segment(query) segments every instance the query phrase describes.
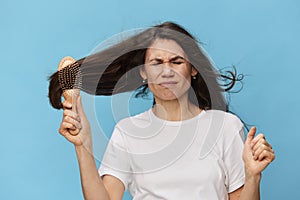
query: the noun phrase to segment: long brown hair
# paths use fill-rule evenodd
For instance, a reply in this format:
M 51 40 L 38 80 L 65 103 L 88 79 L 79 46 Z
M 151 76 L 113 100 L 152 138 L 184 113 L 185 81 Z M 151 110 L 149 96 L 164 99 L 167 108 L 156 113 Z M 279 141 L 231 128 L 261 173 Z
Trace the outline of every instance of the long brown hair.
M 97 95 L 111 95 L 124 92 L 137 90 L 136 96 L 143 96 L 147 94 L 148 90 L 148 85 L 143 83 L 138 68 L 144 65 L 146 51 L 155 39 L 168 39 L 176 41 L 182 48 L 186 54 L 189 62 L 198 72 L 195 79 L 191 79 L 191 87 L 189 91 L 189 97 L 191 102 L 203 109 L 215 109 L 228 111 L 228 106 L 222 92 L 231 90 L 237 81 L 239 81 L 243 78 L 237 78 L 236 71 L 226 71 L 226 74 L 222 74 L 216 71 L 208 57 L 198 44 L 194 37 L 178 24 L 171 22 L 166 22 L 147 29 L 116 44 L 98 52 L 78 60 L 73 64 L 67 67 L 65 70 L 72 69 L 72 67 L 79 67 L 78 77 L 81 83 L 78 88 L 90 94 Z M 62 108 L 61 99 L 62 91 L 61 76 L 59 79 L 59 73 L 56 72 L 50 76 L 49 95 L 50 102 L 53 107 L 57 109 Z M 74 81 L 71 86 L 75 87 Z

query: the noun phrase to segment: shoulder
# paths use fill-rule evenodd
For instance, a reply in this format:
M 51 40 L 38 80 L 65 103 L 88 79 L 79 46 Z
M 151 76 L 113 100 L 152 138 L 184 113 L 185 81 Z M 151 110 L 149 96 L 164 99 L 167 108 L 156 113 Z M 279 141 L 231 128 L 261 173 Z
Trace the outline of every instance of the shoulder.
M 235 115 L 234 114 L 218 110 L 209 110 L 207 111 L 206 112 L 209 119 L 210 117 L 210 126 L 209 131 L 210 129 L 210 135 L 220 134 L 218 138 L 221 140 L 226 143 L 230 143 L 230 141 L 234 138 L 238 137 L 244 138 L 244 132 L 243 134 L 244 126 L 244 125 L 239 118 Z
M 243 128 L 243 124 L 240 119 L 240 118 L 235 115 L 231 113 L 219 110 L 207 110 L 206 112 L 208 117 L 211 118 L 214 123 L 222 124 L 223 128 L 229 129 L 228 128 L 237 130 L 241 130 Z
M 138 133 L 141 132 L 143 125 L 144 124 L 150 120 L 147 120 L 148 111 L 146 111 L 139 114 L 121 119 L 116 125 L 115 124 L 114 130 L 110 138 L 110 142 L 116 144 L 120 146 L 125 146 L 125 142 L 128 135 L 133 136 Z
M 118 125 L 123 125 L 130 122 L 139 123 L 147 122 L 151 119 L 150 118 L 149 110 L 147 110 L 143 112 L 132 116 L 121 119 L 117 124 Z
M 141 128 L 149 126 L 149 124 L 152 122 L 149 110 L 147 110 L 143 112 L 133 116 L 127 117 L 122 119 L 116 124 L 115 129 L 117 129 L 122 132 L 130 130 L 134 127 L 139 127 Z
M 208 128 L 204 129 L 207 130 L 205 134 L 205 138 L 203 144 L 206 144 L 201 147 L 200 157 L 204 157 L 210 153 L 213 149 L 219 157 L 223 157 L 223 154 L 230 146 L 235 138 L 241 138 L 243 127 L 243 124 L 239 118 L 234 114 L 218 110 L 205 110 L 204 121 L 200 122 Z M 242 145 L 242 140 L 240 140 L 240 141 Z

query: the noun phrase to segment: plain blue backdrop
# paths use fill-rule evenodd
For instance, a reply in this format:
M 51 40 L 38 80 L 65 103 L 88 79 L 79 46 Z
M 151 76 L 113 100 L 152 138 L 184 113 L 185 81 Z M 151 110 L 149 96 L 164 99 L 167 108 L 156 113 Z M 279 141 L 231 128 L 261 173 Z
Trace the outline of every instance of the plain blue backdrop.
M 219 68 L 236 64 L 238 71 L 246 75 L 244 82 L 244 89 L 239 93 L 231 96 L 231 109 L 249 123 L 257 126 L 259 131 L 264 132 L 270 143 L 274 146 L 277 158 L 264 172 L 261 188 L 262 199 L 300 199 L 299 189 L 300 149 L 299 119 L 300 105 L 299 82 L 300 66 L 300 39 L 300 0 L 256 0 L 248 1 L 244 0 L 176 1 L 157 1 L 120 1 L 39 0 L 15 1 L 1 0 L 0 13 L 1 30 L 0 34 L 1 75 L 0 82 L 2 95 L 0 99 L 1 111 L 0 178 L 0 199 L 7 200 L 23 199 L 38 200 L 69 199 L 76 200 L 83 199 L 81 190 L 79 172 L 74 147 L 61 136 L 57 132 L 62 115 L 61 111 L 54 110 L 48 103 L 47 94 L 48 85 L 47 77 L 55 71 L 61 58 L 68 55 L 78 58 L 85 56 L 102 41 L 124 30 L 149 26 L 168 20 L 177 22 L 185 27 L 205 44 L 204 47 Z M 97 101 L 97 114 L 105 132 L 109 136 L 116 120 L 111 115 L 111 98 L 101 96 Z M 136 101 L 137 105 L 133 107 L 133 113 L 147 109 L 151 103 Z M 127 193 L 125 199 L 131 199 Z

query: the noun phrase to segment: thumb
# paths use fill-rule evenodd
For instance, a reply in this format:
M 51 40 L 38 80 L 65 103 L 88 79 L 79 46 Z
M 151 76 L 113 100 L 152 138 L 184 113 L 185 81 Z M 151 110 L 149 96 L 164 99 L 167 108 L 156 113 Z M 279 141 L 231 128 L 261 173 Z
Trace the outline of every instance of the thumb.
M 82 96 L 78 96 L 77 99 L 76 104 L 76 108 L 77 112 L 80 117 L 82 116 L 86 116 L 85 115 L 82 104 L 81 97 Z
M 251 127 L 251 128 L 248 133 L 247 136 L 246 142 L 251 142 L 254 138 L 256 131 L 256 127 Z

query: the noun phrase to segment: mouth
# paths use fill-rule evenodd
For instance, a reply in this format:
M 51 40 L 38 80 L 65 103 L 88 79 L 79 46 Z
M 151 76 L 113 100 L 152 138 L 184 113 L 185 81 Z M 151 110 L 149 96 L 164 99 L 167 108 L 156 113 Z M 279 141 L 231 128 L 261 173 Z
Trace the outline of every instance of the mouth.
M 173 81 L 165 81 L 167 82 L 163 82 L 159 83 L 160 86 L 168 88 L 173 87 L 179 82 Z

